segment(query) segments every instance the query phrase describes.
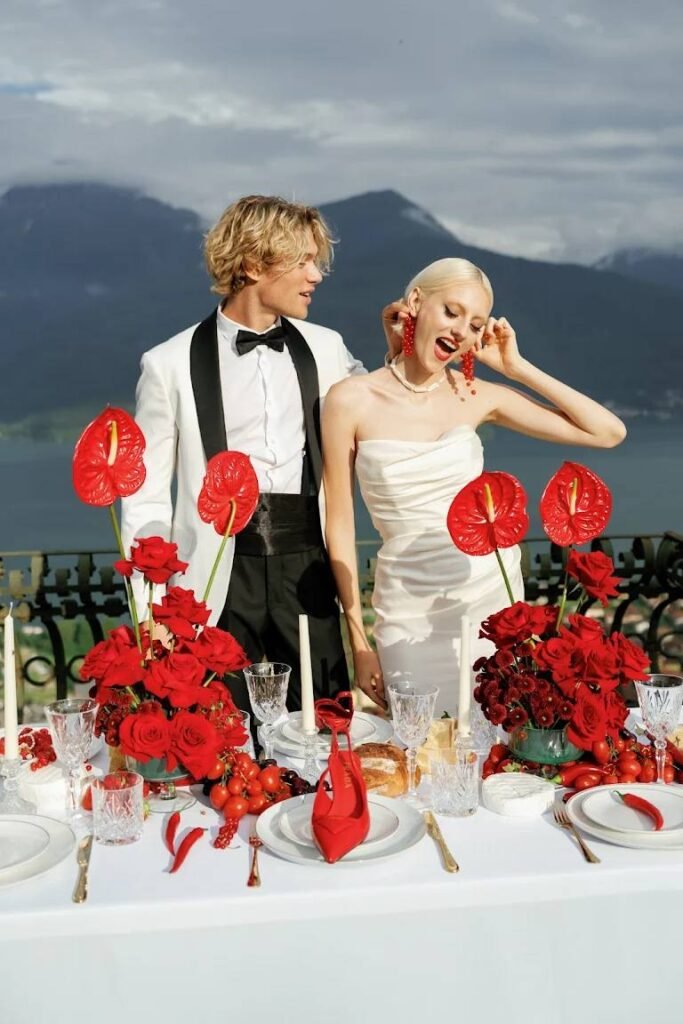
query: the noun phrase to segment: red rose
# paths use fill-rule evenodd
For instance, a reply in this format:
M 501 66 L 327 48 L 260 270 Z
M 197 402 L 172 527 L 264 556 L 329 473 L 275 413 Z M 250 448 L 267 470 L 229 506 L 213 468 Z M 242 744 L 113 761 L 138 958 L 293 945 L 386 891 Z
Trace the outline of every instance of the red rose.
M 594 472 L 582 465 L 565 461 L 548 483 L 541 498 L 540 511 L 543 529 L 552 541 L 561 546 L 584 543 L 595 538 L 603 531 L 611 515 L 612 500 L 609 488 Z
M 210 703 L 210 698 L 202 686 L 205 674 L 204 666 L 190 653 L 173 653 L 148 663 L 145 686 L 148 691 L 161 699 L 168 699 L 173 708 L 185 708 L 197 703 Z
M 616 656 L 619 675 L 619 682 L 624 685 L 634 680 L 642 680 L 646 679 L 650 669 L 650 661 L 646 652 L 638 645 L 620 633 L 613 633 L 609 639 Z
M 612 691 L 605 696 L 605 709 L 608 732 L 613 739 L 617 738 L 619 731 L 623 727 L 628 716 L 628 709 L 622 697 L 616 691 Z
M 161 604 L 153 604 L 153 615 L 156 622 L 165 625 L 176 637 L 194 641 L 196 634 L 195 626 L 204 626 L 208 620 L 210 613 L 205 602 L 196 600 L 193 591 L 179 587 L 171 587 L 162 598 Z
M 490 640 L 499 648 L 507 646 L 512 646 L 527 640 L 532 636 L 532 618 L 530 605 L 520 601 L 492 615 L 482 623 L 480 635 Z
M 179 711 L 171 721 L 171 756 L 196 779 L 204 778 L 215 762 L 220 746 L 218 733 L 210 721 L 203 715 L 186 711 Z
M 604 700 L 583 688 L 580 693 L 575 704 L 573 715 L 567 727 L 567 738 L 576 746 L 585 750 L 590 750 L 594 742 L 605 738 L 607 727 L 607 719 Z
M 569 637 L 552 637 L 534 647 L 532 654 L 533 660 L 540 668 L 550 671 L 556 680 L 566 678 L 571 672 L 570 665 L 576 649 L 575 643 Z
M 139 707 L 137 711 L 126 716 L 119 725 L 119 742 L 123 753 L 143 762 L 153 758 L 165 757 L 169 750 L 171 734 L 170 725 L 160 705 L 153 701 L 145 701 Z
M 162 584 L 166 583 L 170 577 L 176 573 L 184 573 L 189 563 L 177 560 L 177 544 L 165 541 L 162 537 L 155 536 L 136 539 L 136 546 L 132 546 L 130 559 L 114 563 L 114 568 L 123 575 L 130 577 L 135 569 L 141 572 L 149 583 Z
M 143 460 L 145 445 L 144 435 L 134 420 L 125 410 L 108 407 L 84 429 L 75 447 L 72 465 L 72 477 L 75 491 L 82 502 L 99 507 L 111 505 L 117 498 L 133 495 L 142 485 L 146 476 Z
M 186 644 L 202 665 L 221 676 L 239 670 L 251 664 L 245 652 L 232 634 L 216 627 L 205 627 L 194 642 Z
M 553 605 L 542 605 L 540 606 L 530 606 L 530 625 L 535 636 L 543 637 L 546 633 L 555 634 L 559 609 Z
M 81 678 L 85 681 L 93 680 L 106 687 L 131 685 L 142 680 L 144 673 L 141 654 L 136 645 L 133 632 L 128 627 L 122 626 L 111 631 L 107 639 L 95 645 L 85 657 L 79 673 Z
M 601 644 L 604 640 L 605 636 L 604 631 L 601 625 L 598 621 L 579 614 L 573 614 L 568 617 L 564 628 L 560 631 L 560 635 L 566 635 L 567 633 L 573 637 L 584 647 L 588 647 L 594 644 Z
M 567 564 L 567 573 L 579 582 L 589 596 L 599 600 L 603 606 L 607 605 L 610 597 L 618 596 L 617 586 L 619 582 L 618 578 L 612 575 L 614 568 L 612 560 L 605 554 L 599 551 L 584 553 L 571 550 Z
M 619 682 L 617 659 L 613 648 L 605 641 L 602 645 L 593 647 L 586 652 L 584 675 L 585 681 L 596 684 L 604 694 L 616 688 Z
M 463 552 L 472 555 L 487 555 L 500 548 L 510 547 L 522 540 L 529 524 L 529 519 L 526 510 L 526 495 L 520 483 L 515 477 L 503 472 L 485 472 L 463 487 L 453 499 L 447 515 L 447 527 L 454 545 Z

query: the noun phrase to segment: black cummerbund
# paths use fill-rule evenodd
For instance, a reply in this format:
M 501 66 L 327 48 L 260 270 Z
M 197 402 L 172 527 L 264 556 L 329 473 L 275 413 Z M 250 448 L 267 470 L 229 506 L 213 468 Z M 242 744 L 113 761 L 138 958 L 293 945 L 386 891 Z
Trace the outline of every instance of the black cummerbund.
M 244 529 L 235 537 L 235 554 L 256 556 L 289 554 L 310 550 L 323 545 L 317 497 L 298 494 L 274 493 L 262 493 L 253 517 Z

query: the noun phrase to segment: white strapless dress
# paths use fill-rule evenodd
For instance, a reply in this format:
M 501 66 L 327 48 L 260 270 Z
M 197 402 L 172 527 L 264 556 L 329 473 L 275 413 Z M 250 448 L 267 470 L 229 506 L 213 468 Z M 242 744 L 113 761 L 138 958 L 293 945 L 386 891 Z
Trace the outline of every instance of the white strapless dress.
M 418 688 L 438 685 L 437 716 L 445 710 L 457 716 L 461 615 L 466 612 L 472 621 L 471 660 L 494 651 L 491 642 L 477 638 L 481 621 L 510 603 L 494 553 L 480 558 L 463 554 L 453 544 L 446 527 L 447 513 L 454 494 L 483 471 L 483 448 L 475 429 L 461 424 L 433 442 L 378 440 L 359 441 L 355 468 L 363 498 L 383 543 L 377 558 L 373 598 L 376 619 L 374 633 L 385 682 L 399 678 L 412 680 Z M 513 547 L 501 552 L 516 601 L 524 598 L 519 548 Z

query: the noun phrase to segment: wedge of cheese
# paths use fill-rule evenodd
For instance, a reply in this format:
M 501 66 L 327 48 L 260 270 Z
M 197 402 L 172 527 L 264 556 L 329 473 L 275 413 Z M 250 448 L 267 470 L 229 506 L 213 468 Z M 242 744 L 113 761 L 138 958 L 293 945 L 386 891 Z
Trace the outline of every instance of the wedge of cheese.
M 482 803 L 487 809 L 502 815 L 523 818 L 538 817 L 552 806 L 557 788 L 555 784 L 532 775 L 514 772 L 491 775 L 482 784 Z

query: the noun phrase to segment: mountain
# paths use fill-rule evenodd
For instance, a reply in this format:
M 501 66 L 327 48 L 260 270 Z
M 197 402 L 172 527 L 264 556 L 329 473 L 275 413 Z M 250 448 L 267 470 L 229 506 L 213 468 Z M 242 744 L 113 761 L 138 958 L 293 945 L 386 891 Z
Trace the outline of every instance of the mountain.
M 595 269 L 612 271 L 628 277 L 649 282 L 662 287 L 674 289 L 679 292 L 683 292 L 683 251 L 662 251 L 646 248 L 633 248 L 620 250 L 604 257 L 595 264 Z
M 8 424 L 32 416 L 43 424 L 53 409 L 96 408 L 108 402 L 131 405 L 141 352 L 207 314 L 214 302 L 202 264 L 202 224 L 193 212 L 174 208 L 133 191 L 97 184 L 14 187 L 0 199 L 0 342 L 4 385 L 0 420 Z M 311 319 L 341 330 L 351 348 L 370 368 L 380 364 L 386 347 L 378 318 L 383 305 L 400 294 L 408 280 L 422 267 L 443 256 L 462 255 L 481 266 L 491 278 L 496 295 L 494 313 L 507 316 L 516 327 L 522 351 L 541 367 L 620 409 L 683 414 L 682 297 L 659 286 L 604 269 L 546 263 L 505 256 L 463 244 L 428 213 L 394 191 L 363 194 L 321 207 L 338 239 L 333 273 L 316 293 Z

